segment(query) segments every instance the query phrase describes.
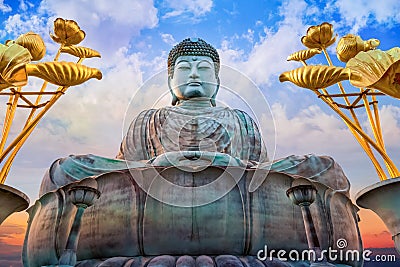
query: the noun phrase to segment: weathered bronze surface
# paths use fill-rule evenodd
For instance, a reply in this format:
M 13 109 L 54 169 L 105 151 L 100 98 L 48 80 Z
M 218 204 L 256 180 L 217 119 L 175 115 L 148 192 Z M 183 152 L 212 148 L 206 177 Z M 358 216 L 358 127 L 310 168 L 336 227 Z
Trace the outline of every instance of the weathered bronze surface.
M 83 213 L 79 240 L 76 254 L 78 262 L 76 266 L 97 266 L 101 264 L 126 264 L 135 262 L 140 266 L 147 263 L 151 266 L 178 266 L 184 263 L 195 263 L 237 266 L 242 266 L 240 260 L 246 255 L 249 262 L 256 262 L 257 253 L 264 248 L 302 251 L 308 248 L 305 229 L 300 209 L 292 204 L 285 193 L 295 180 L 301 176 L 308 178 L 318 191 L 314 204 L 310 208 L 321 249 L 336 248 L 336 239 L 345 238 L 349 244 L 347 250 L 362 251 L 362 246 L 357 221 L 357 210 L 349 198 L 349 182 L 340 167 L 330 158 L 311 155 L 289 157 L 272 162 L 268 161 L 258 127 L 252 118 L 243 111 L 217 106 L 215 100 L 220 84 L 218 75 L 219 61 L 218 53 L 213 47 L 198 39 L 186 39 L 171 51 L 169 58 L 169 83 L 173 106 L 143 111 L 133 120 L 127 133 L 122 142 L 118 159 L 108 159 L 92 155 L 69 156 L 54 162 L 42 181 L 39 200 L 29 209 L 30 221 L 24 245 L 23 259 L 25 267 L 60 264 L 60 255 L 65 249 L 76 209 L 68 192 L 79 180 L 91 177 L 96 180 L 101 197 Z M 341 260 L 334 263 L 361 266 L 359 261 Z M 142 261 L 144 256 L 153 258 Z M 283 261 L 279 266 L 287 266 Z M 304 264 L 299 261 L 292 264 Z M 68 255 L 75 255 L 70 250 Z

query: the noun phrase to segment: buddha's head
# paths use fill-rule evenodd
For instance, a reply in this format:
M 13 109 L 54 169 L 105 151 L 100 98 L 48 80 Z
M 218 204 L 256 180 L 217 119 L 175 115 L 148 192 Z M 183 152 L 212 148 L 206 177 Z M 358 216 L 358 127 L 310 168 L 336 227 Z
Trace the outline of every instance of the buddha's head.
M 219 78 L 218 76 L 220 63 L 218 54 L 215 48 L 201 39 L 195 38 L 188 38 L 179 43 L 170 51 L 168 59 L 168 83 L 173 98 L 172 105 L 176 105 L 178 102 L 191 99 L 209 99 L 212 105 L 215 106 L 215 99 L 219 86 Z

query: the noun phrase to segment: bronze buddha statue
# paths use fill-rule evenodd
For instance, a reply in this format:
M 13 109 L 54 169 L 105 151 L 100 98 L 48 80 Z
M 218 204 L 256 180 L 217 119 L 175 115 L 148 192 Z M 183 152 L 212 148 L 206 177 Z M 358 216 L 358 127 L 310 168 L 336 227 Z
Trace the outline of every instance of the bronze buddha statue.
M 142 111 L 132 122 L 122 142 L 117 159 L 109 159 L 93 155 L 71 156 L 55 161 L 42 181 L 39 200 L 29 209 L 30 219 L 23 254 L 25 266 L 56 265 L 66 242 L 75 208 L 71 203 L 68 191 L 75 182 L 88 177 L 96 180 L 102 196 L 84 212 L 77 252 L 78 266 L 151 266 L 225 266 L 259 266 L 308 266 L 306 262 L 294 260 L 291 264 L 277 260 L 261 261 L 255 256 L 266 245 L 273 250 L 307 250 L 307 241 L 301 213 L 284 194 L 298 176 L 309 178 L 318 190 L 317 198 L 311 209 L 322 248 L 335 247 L 337 238 L 347 238 L 348 249 L 361 250 L 362 246 L 357 224 L 357 210 L 349 198 L 349 183 L 340 167 L 330 157 L 304 156 L 292 156 L 269 163 L 259 129 L 254 120 L 246 113 L 239 110 L 216 106 L 215 100 L 219 87 L 219 57 L 216 49 L 201 39 L 185 39 L 171 50 L 168 59 L 168 83 L 172 98 L 172 106 Z M 361 266 L 355 261 L 336 261 L 344 266 Z

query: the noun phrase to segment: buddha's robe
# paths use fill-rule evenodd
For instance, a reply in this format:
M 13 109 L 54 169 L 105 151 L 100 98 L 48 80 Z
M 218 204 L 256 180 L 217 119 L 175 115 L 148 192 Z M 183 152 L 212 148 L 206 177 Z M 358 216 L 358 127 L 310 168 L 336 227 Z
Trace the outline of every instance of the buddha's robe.
M 152 161 L 168 153 L 187 151 L 215 152 L 221 155 L 227 155 L 256 168 L 269 169 L 296 177 L 300 176 L 318 181 L 346 194 L 349 192 L 349 182 L 339 165 L 330 157 L 310 155 L 300 156 L 290 156 L 282 159 L 269 162 L 258 127 L 251 117 L 243 111 L 222 107 L 203 107 L 195 106 L 177 106 L 146 110 L 140 113 L 132 122 L 122 142 L 117 159 L 109 159 L 93 155 L 72 155 L 54 162 L 42 181 L 40 195 L 72 182 L 83 179 L 88 176 L 96 176 L 106 172 L 116 171 L 131 168 L 138 168 L 151 165 L 156 166 L 168 166 L 175 165 L 157 165 L 160 161 Z M 260 186 L 266 177 L 261 177 L 260 181 L 254 181 L 254 191 Z M 217 163 L 212 165 L 222 165 Z
M 120 152 L 117 158 L 124 159 L 131 161 L 149 160 L 159 156 L 167 152 L 192 151 L 221 152 L 244 161 L 254 161 L 258 162 L 266 159 L 266 152 L 262 147 L 263 145 L 260 133 L 256 124 L 250 116 L 244 112 L 239 110 L 221 107 L 215 107 L 178 106 L 174 107 L 167 107 L 156 110 L 154 109 L 146 110 L 140 113 L 131 124 L 128 131 L 121 144 Z

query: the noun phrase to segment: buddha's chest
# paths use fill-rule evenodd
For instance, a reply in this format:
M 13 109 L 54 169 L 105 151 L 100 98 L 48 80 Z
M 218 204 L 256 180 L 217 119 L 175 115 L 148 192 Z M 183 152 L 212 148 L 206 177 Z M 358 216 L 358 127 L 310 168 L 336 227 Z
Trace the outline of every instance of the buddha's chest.
M 157 138 L 166 151 L 188 150 L 205 151 L 217 151 L 222 152 L 232 145 L 239 136 L 237 121 L 233 114 L 226 114 L 226 111 L 219 114 L 202 113 L 200 114 L 184 114 L 171 112 L 163 120 L 158 129 Z

